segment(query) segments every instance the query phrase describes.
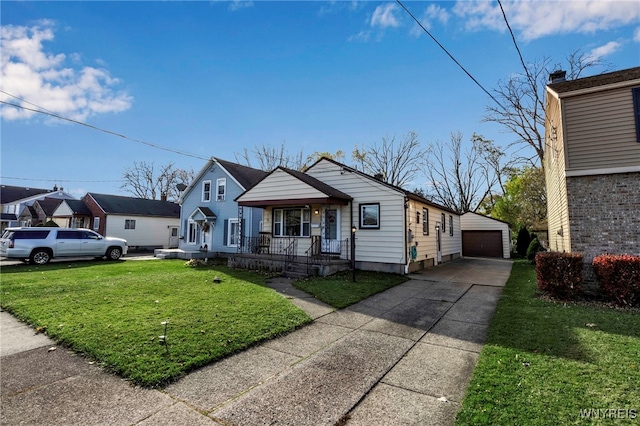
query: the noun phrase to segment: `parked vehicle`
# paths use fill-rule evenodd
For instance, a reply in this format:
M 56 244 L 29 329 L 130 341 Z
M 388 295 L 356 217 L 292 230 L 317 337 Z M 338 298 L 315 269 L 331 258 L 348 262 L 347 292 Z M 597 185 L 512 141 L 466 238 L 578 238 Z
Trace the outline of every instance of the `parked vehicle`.
M 7 228 L 0 239 L 0 256 L 17 259 L 27 260 L 34 264 L 42 265 L 48 263 L 51 259 L 61 257 L 69 257 L 92 256 L 98 258 L 106 257 L 107 260 L 117 260 L 126 254 L 128 249 L 127 241 L 119 238 L 105 237 L 89 229 L 64 228 L 52 227 L 21 227 L 19 228 Z

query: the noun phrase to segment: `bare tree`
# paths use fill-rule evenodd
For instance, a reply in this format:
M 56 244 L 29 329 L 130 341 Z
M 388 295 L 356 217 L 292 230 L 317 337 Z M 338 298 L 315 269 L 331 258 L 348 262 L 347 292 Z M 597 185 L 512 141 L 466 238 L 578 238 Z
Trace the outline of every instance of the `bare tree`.
M 484 121 L 497 123 L 503 126 L 510 132 L 516 135 L 517 139 L 510 146 L 530 147 L 534 149 L 535 155 L 531 157 L 519 159 L 535 165 L 542 165 L 545 147 L 544 142 L 545 106 L 545 89 L 550 73 L 561 68 L 560 64 L 553 64 L 549 57 L 544 57 L 540 60 L 526 65 L 523 72 L 511 75 L 506 81 L 499 81 L 498 86 L 494 91 L 500 101 L 501 105 L 490 104 L 486 109 Z M 580 77 L 586 69 L 605 65 L 601 59 L 587 54 L 578 49 L 566 57 L 567 67 L 567 79 L 572 80 Z
M 142 161 L 143 162 L 134 162 L 134 166 L 126 169 L 123 175 L 125 182 L 121 186 L 121 188 L 139 198 L 175 201 L 179 198 L 180 192 L 177 187 L 178 184 L 188 184 L 193 180 L 194 176 L 193 170 L 188 170 L 175 168 L 173 163 L 171 162 L 156 169 L 155 164 Z
M 384 181 L 396 186 L 402 187 L 411 182 L 420 171 L 426 158 L 427 150 L 423 149 L 420 143 L 416 132 L 410 131 L 403 139 L 398 141 L 395 136 L 391 137 L 386 136 L 382 138 L 381 144 L 375 144 L 371 146 L 366 146 L 361 149 L 356 146 L 352 153 L 355 168 L 371 175 L 381 174 Z
M 242 153 L 236 153 L 235 158 L 239 163 L 265 171 L 270 171 L 279 166 L 296 170 L 303 170 L 305 166 L 304 158 L 302 148 L 295 154 L 289 153 L 284 142 L 279 146 L 272 146 L 268 144 L 255 145 L 252 149 L 244 148 Z
M 498 191 L 502 185 L 502 175 L 508 166 L 503 163 L 506 154 L 490 140 L 485 139 L 481 136 L 474 134 L 471 139 L 471 147 L 465 150 L 462 143 L 463 137 L 461 132 L 451 133 L 450 144 L 438 141 L 430 146 L 430 153 L 425 162 L 425 173 L 428 179 L 427 186 L 423 192 L 427 197 L 438 203 L 461 213 L 477 210 L 480 205 Z

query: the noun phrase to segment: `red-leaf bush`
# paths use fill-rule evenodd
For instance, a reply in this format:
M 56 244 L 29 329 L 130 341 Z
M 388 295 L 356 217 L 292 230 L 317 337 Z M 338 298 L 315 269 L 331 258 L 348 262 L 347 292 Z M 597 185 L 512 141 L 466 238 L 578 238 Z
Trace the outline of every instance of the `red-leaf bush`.
M 640 256 L 628 255 L 629 254 L 617 255 L 604 254 L 594 258 L 592 265 L 596 276 L 600 284 L 602 291 L 616 303 L 621 306 L 640 306 Z
M 536 268 L 536 274 L 539 290 L 547 293 L 553 297 L 560 299 L 570 299 L 581 293 L 583 282 L 582 272 L 583 264 L 583 255 L 578 253 L 542 252 L 538 252 L 535 258 Z

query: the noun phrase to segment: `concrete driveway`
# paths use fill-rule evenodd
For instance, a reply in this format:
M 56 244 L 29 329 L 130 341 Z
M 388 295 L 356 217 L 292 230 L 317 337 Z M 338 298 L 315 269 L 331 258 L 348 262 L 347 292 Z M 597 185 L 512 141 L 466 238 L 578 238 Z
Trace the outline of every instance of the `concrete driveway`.
M 349 425 L 448 425 L 453 423 L 472 373 L 497 301 L 512 268 L 509 261 L 481 259 L 461 259 L 412 276 L 409 281 L 343 310 L 336 311 L 292 287 L 287 281 L 277 280 L 272 284 L 275 289 L 309 312 L 316 320 L 313 324 L 196 371 L 162 390 L 137 389 L 60 348 L 50 351 L 55 345 L 50 341 L 26 345 L 22 351 L 2 355 L 0 366 L 2 382 L 0 423 L 54 424 L 227 425 L 332 425 L 339 421 Z M 39 338 L 28 328 L 6 332 L 18 322 L 6 313 L 0 313 L 1 346 L 8 340 Z

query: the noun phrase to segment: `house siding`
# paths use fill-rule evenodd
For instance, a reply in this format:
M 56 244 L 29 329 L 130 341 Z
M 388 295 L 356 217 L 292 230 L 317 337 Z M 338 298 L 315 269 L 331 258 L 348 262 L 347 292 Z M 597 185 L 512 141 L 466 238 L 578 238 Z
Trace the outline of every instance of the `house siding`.
M 129 247 L 142 248 L 168 248 L 169 244 L 170 226 L 178 226 L 179 218 L 144 217 L 131 215 L 118 215 L 110 214 L 106 226 L 106 235 L 113 237 L 122 238 L 126 240 Z M 125 229 L 125 220 L 135 220 L 135 229 Z
M 408 230 L 405 225 L 405 198 L 403 194 L 371 179 L 349 171 L 343 171 L 339 165 L 328 161 L 321 161 L 305 172 L 309 175 L 353 197 L 352 205 L 343 207 L 341 217 L 341 235 L 345 238 L 350 235 L 352 224 L 356 225 L 356 261 L 361 269 L 384 270 L 391 270 L 385 266 L 386 263 L 395 272 L 404 272 L 404 266 L 407 262 L 405 234 Z M 368 203 L 380 203 L 380 229 L 359 229 L 359 205 Z M 390 265 L 396 265 L 395 269 Z
M 625 87 L 577 96 L 561 98 L 564 116 L 565 142 L 567 149 L 567 171 L 616 168 L 640 166 L 640 143 L 637 142 L 632 93 L 632 87 Z
M 571 251 L 570 240 L 569 217 L 567 196 L 565 162 L 565 151 L 560 100 L 547 91 L 547 100 L 545 130 L 545 152 L 544 157 L 547 200 L 548 240 L 550 250 L 562 252 Z
M 237 246 L 227 246 L 227 230 L 225 226 L 226 220 L 239 218 L 239 211 L 237 203 L 233 200 L 245 191 L 224 169 L 217 164 L 208 164 L 205 171 L 191 188 L 189 193 L 183 195 L 181 204 L 179 249 L 186 251 L 198 251 L 202 245 L 207 244 L 208 251 L 219 253 L 234 253 L 238 251 Z M 207 232 L 201 234 L 195 243 L 190 244 L 187 240 L 189 217 L 198 207 L 207 207 L 217 216 L 216 220 Z M 244 207 L 242 214 L 244 227 L 243 232 L 244 237 L 257 237 L 263 209 Z M 202 185 L 203 181 L 212 181 L 212 195 L 209 201 L 202 201 Z M 225 200 L 218 201 L 216 183 L 220 178 L 226 178 Z
M 326 197 L 326 195 L 311 186 L 303 184 L 293 176 L 281 169 L 278 169 L 269 175 L 269 178 L 264 180 L 254 187 L 251 192 L 243 196 L 242 201 L 247 202 L 269 200 L 279 200 L 283 198 L 283 188 L 287 188 L 286 194 L 285 198 L 291 200 L 302 200 L 312 198 Z

